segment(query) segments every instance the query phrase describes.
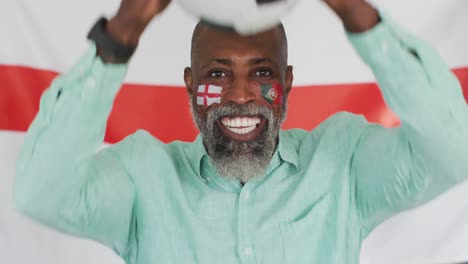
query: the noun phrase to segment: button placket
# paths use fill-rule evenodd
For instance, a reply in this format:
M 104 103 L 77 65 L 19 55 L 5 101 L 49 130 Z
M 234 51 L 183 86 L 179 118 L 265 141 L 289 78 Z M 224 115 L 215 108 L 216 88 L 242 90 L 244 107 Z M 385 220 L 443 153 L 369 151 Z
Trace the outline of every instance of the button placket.
M 243 193 L 243 198 L 246 202 L 247 201 L 250 199 L 250 192 L 247 191 Z
M 239 242 L 238 249 L 243 263 L 255 263 L 255 254 L 254 249 L 252 245 L 252 240 L 251 223 L 249 220 L 251 217 L 251 201 L 252 203 L 251 194 L 251 184 L 247 183 L 241 190 L 238 200 L 239 202 L 239 224 L 238 228 L 239 238 Z

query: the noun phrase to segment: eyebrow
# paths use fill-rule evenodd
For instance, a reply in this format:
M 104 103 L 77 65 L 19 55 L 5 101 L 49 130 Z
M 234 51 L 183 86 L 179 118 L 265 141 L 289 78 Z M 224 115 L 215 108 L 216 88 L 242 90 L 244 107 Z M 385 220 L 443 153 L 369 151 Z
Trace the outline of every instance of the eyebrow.
M 214 61 L 217 63 L 230 66 L 231 65 L 233 64 L 233 60 L 232 59 L 222 58 L 218 58 L 213 60 Z
M 275 64 L 271 59 L 265 58 L 252 58 L 254 59 L 249 59 L 249 65 L 254 65 L 259 64 L 265 62 L 269 62 Z

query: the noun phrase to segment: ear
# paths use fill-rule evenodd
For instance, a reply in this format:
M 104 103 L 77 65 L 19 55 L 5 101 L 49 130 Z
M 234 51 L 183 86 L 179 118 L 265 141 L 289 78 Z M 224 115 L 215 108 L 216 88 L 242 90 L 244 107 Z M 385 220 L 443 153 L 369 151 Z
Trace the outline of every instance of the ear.
M 184 70 L 184 80 L 186 88 L 186 90 L 188 94 L 189 98 L 192 98 L 193 90 L 193 81 L 191 69 L 190 67 L 186 67 Z
M 286 98 L 287 98 L 291 90 L 293 81 L 293 66 L 289 65 L 286 70 L 285 81 L 285 92 Z

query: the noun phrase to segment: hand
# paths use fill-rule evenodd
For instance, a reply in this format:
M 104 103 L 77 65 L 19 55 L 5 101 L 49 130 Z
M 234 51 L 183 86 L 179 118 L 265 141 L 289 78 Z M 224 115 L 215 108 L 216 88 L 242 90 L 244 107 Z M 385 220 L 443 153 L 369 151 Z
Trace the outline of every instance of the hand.
M 136 46 L 141 35 L 147 26 L 155 16 L 159 14 L 165 10 L 171 1 L 172 0 L 122 0 L 117 14 L 111 19 L 107 25 L 107 31 L 123 44 Z
M 337 15 L 342 21 L 347 31 L 352 32 L 362 32 L 367 30 L 375 26 L 380 20 L 378 12 L 374 7 L 364 0 L 323 0 Z
M 344 15 L 354 9 L 367 3 L 366 2 L 365 0 L 322 0 L 340 17 Z
M 120 21 L 128 23 L 136 27 L 146 27 L 153 18 L 158 14 L 165 10 L 165 9 L 169 4 L 171 0 L 122 0 L 120 7 L 114 19 L 119 19 Z

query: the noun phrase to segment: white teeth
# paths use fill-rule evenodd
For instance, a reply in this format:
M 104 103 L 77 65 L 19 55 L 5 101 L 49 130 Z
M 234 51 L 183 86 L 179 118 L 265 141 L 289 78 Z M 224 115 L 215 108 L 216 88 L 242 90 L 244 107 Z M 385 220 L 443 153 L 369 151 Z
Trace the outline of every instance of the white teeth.
M 241 119 L 240 118 L 236 118 L 235 120 L 234 127 L 241 127 Z
M 238 134 L 244 134 L 252 132 L 261 121 L 260 118 L 256 117 L 236 117 L 228 118 L 230 117 L 225 117 L 221 119 L 222 124 L 231 131 Z
M 256 126 L 252 126 L 244 128 L 227 127 L 228 130 L 237 134 L 246 134 L 252 132 L 254 129 L 255 131 Z
M 243 127 L 247 127 L 248 126 L 248 122 L 246 118 L 242 118 L 241 121 L 241 126 Z

